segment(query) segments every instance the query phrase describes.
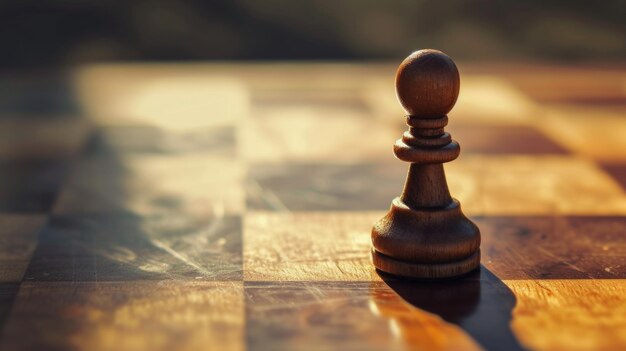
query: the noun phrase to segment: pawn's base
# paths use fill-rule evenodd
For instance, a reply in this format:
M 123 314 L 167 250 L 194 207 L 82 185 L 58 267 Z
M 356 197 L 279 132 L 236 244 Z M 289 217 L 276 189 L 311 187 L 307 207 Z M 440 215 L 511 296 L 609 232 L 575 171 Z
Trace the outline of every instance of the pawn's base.
M 372 261 L 375 267 L 379 270 L 393 275 L 411 278 L 425 279 L 450 278 L 464 275 L 480 267 L 480 250 L 466 258 L 458 261 L 442 263 L 433 263 L 429 264 L 421 263 L 415 263 L 397 260 L 381 253 L 372 248 L 371 253 Z

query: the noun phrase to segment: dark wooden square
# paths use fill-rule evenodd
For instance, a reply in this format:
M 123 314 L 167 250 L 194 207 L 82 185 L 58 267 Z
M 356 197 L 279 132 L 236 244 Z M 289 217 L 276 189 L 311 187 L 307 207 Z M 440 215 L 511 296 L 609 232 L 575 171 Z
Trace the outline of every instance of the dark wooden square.
M 24 280 L 47 281 L 109 281 L 158 279 L 233 280 L 242 279 L 241 224 L 239 217 L 206 218 L 195 218 L 182 215 L 142 217 L 130 215 L 117 214 L 109 215 L 52 216 L 48 225 L 40 234 L 38 247 L 24 276 Z

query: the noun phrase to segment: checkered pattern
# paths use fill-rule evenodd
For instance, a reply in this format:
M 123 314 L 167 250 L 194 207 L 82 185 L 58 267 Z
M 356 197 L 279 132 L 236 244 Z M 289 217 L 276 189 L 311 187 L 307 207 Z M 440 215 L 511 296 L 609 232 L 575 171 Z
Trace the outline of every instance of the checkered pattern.
M 94 350 L 218 350 L 336 349 L 347 350 L 432 348 L 451 349 L 585 349 L 566 335 L 582 332 L 595 348 L 626 348 L 626 283 L 626 137 L 626 72 L 510 67 L 491 70 L 463 67 L 461 96 L 450 116 L 449 132 L 462 146 L 461 158 L 445 166 L 451 191 L 479 226 L 483 235 L 481 272 L 460 281 L 414 285 L 377 274 L 369 263 L 369 230 L 401 190 L 408 165 L 394 159 L 390 148 L 404 129 L 402 113 L 393 95 L 393 65 L 345 65 L 244 66 L 204 65 L 117 65 L 88 67 L 77 72 L 73 80 L 43 77 L 25 79 L 16 93 L 3 95 L 0 134 L 0 307 L 1 350 L 87 349 Z M 576 291 L 594 291 L 597 302 L 581 307 Z M 589 314 L 603 318 L 599 326 L 585 324 Z

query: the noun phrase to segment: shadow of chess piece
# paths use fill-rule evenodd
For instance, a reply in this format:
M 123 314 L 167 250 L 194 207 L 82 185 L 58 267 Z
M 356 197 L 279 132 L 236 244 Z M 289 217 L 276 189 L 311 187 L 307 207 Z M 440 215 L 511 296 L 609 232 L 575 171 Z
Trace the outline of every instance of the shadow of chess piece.
M 480 301 L 480 283 L 478 279 L 474 279 L 478 270 L 464 278 L 447 281 L 418 282 L 401 279 L 378 272 L 384 281 L 383 288 L 378 282 L 372 283 L 370 290 L 370 308 L 374 314 L 388 320 L 392 332 L 403 341 L 403 350 L 483 350 L 478 341 L 458 324 L 450 321 L 448 317 L 457 320 L 462 320 L 473 313 Z M 448 286 L 447 290 L 443 288 L 444 284 Z
M 457 159 L 461 148 L 444 129 L 448 122 L 447 114 L 455 104 L 458 96 L 460 83 L 459 74 L 455 64 L 448 56 L 439 51 L 427 49 L 414 52 L 401 63 L 396 74 L 396 88 L 398 99 L 406 111 L 409 130 L 394 144 L 394 152 L 397 158 L 411 163 L 402 195 L 393 200 L 389 212 L 375 224 L 372 230 L 372 259 L 376 268 L 383 272 L 411 278 L 445 278 L 459 276 L 477 269 L 480 263 L 480 232 L 476 225 L 462 214 L 459 202 L 450 196 L 442 164 Z
M 400 297 L 410 305 L 418 309 L 399 313 L 388 308 L 388 318 L 392 318 L 399 322 L 405 335 L 420 335 L 421 331 L 412 329 L 421 327 L 418 322 L 424 318 L 420 312 L 424 311 L 439 316 L 445 321 L 459 327 L 481 346 L 488 350 L 524 350 L 511 329 L 512 312 L 516 304 L 516 298 L 512 291 L 497 277 L 487 269 L 483 267 L 466 275 L 461 279 L 442 281 L 417 282 L 399 278 L 395 276 L 379 273 L 384 282 Z M 464 340 L 457 332 L 444 326 L 437 325 L 449 338 L 453 338 L 460 342 Z M 378 296 L 373 295 L 372 300 L 382 310 L 384 301 Z M 469 349 L 467 346 L 456 349 Z

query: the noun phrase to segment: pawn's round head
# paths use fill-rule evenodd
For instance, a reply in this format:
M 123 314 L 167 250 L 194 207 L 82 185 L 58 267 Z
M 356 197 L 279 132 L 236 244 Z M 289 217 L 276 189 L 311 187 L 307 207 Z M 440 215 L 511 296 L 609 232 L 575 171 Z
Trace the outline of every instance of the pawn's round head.
M 458 98 L 460 83 L 459 72 L 454 62 L 445 54 L 440 51 L 429 49 L 423 49 L 415 52 L 408 56 L 400 65 L 396 74 L 396 90 L 398 99 L 408 114 L 419 117 L 432 118 L 444 116 L 452 109 Z

